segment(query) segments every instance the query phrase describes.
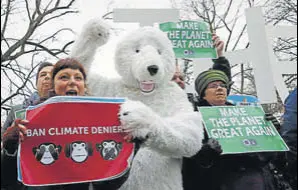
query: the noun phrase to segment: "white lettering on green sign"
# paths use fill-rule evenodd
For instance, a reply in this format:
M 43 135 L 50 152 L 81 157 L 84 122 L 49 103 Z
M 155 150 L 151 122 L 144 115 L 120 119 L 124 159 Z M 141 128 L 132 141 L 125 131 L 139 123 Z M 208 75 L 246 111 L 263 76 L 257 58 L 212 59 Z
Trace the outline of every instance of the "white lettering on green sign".
M 284 151 L 290 150 L 289 149 L 271 122 L 266 121 L 264 117 L 265 113 L 260 106 L 244 106 L 234 107 L 226 106 L 224 107 L 205 107 L 199 108 L 203 118 L 205 127 L 209 137 L 212 138 L 217 139 L 221 145 L 223 149 L 223 154 L 243 153 L 252 152 Z
M 160 29 L 168 34 L 168 38 L 172 41 L 174 51 L 177 58 L 217 58 L 217 52 L 212 39 L 212 34 L 207 23 L 203 22 L 191 21 L 181 21 L 183 22 L 175 23 L 169 22 L 160 24 Z
M 232 108 L 220 108 L 219 110 L 222 116 L 226 117 L 237 116 L 247 116 L 246 110 L 243 108 L 239 108 L 236 107 Z
M 195 30 L 205 30 L 206 27 L 202 27 L 203 25 L 198 22 L 189 21 L 186 21 L 178 23 L 177 22 L 176 26 L 178 29 L 182 29 Z
M 244 117 L 239 117 L 221 118 L 211 118 L 209 119 L 213 126 L 218 128 L 223 127 L 243 126 L 263 125 L 267 124 L 266 123 L 266 122 L 262 116 L 248 116 Z

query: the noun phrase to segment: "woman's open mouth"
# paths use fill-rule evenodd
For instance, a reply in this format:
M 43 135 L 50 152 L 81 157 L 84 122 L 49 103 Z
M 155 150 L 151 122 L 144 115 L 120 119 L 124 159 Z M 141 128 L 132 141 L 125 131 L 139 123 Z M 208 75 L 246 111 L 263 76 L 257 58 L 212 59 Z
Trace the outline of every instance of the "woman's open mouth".
M 140 88 L 143 93 L 149 93 L 154 91 L 155 90 L 155 86 L 156 86 L 154 82 L 152 81 L 142 81 L 144 82 L 140 82 Z
M 77 94 L 77 91 L 73 90 L 70 90 L 66 92 L 66 95 L 71 96 L 77 96 L 78 92 Z

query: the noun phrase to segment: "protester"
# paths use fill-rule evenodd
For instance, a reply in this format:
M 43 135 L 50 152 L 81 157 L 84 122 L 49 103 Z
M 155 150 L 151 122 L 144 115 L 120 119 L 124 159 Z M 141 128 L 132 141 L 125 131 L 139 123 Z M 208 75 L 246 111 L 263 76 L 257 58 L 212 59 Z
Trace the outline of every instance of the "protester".
M 51 73 L 52 84 L 53 84 L 52 88 L 49 92 L 47 98 L 58 95 L 61 96 L 84 96 L 87 90 L 86 84 L 86 80 L 87 76 L 84 68 L 79 62 L 74 59 L 69 58 L 67 59 L 63 59 L 58 61 L 54 66 Z M 126 179 L 128 174 L 118 179 L 106 182 L 97 182 L 92 184 L 94 190 L 116 190 L 124 183 Z M 82 183 L 80 184 L 75 184 L 54 186 L 44 187 L 29 187 L 29 190 L 55 190 L 59 189 L 64 190 L 88 190 L 91 183 Z M 15 124 L 10 128 L 17 128 L 21 129 L 20 137 L 23 141 L 25 138 L 25 132 L 26 128 L 25 125 L 29 122 L 25 120 L 20 120 L 16 119 Z M 46 99 L 40 99 L 39 104 Z M 12 168 L 12 166 L 6 166 L 7 169 Z M 7 134 L 6 132 L 6 136 L 10 136 Z M 16 162 L 12 164 L 16 165 Z
M 22 104 L 12 107 L 12 109 L 9 114 L 2 128 L 1 129 L 1 133 L 3 136 L 3 132 L 12 124 L 15 119 L 15 111 L 26 108 L 27 107 L 31 105 L 34 105 L 41 100 L 40 99 L 48 96 L 48 90 L 52 88 L 51 80 L 51 76 L 50 76 L 53 66 L 53 64 L 48 62 L 44 62 L 39 65 L 36 76 L 36 83 L 37 91 L 35 92 L 27 99 Z
M 73 59 L 62 59 L 57 62 L 54 67 L 52 71 L 52 79 L 53 89 L 50 91 L 48 99 L 49 98 L 56 95 L 63 96 L 83 96 L 85 95 L 86 87 L 86 82 L 85 84 L 86 78 L 87 78 L 86 73 L 83 67 L 80 63 Z M 60 186 L 60 187 L 64 187 L 61 189 L 67 190 L 65 189 L 74 190 L 88 190 L 89 188 L 89 183 L 84 183 L 80 184 L 76 184 Z M 55 186 L 50 189 L 53 189 L 57 188 L 59 187 Z
M 209 70 L 204 72 L 203 72 L 199 75 L 198 76 L 195 81 L 195 88 L 199 98 L 198 105 L 199 106 L 219 106 L 232 105 L 232 104 L 226 101 L 228 93 L 230 82 L 229 78 L 227 77 L 225 73 L 219 70 Z
M 184 159 L 183 173 L 184 181 L 184 190 L 191 190 L 197 189 L 208 190 L 274 190 L 275 188 L 273 178 L 267 166 L 271 155 L 254 153 L 234 155 L 221 155 L 221 148 L 217 141 L 210 139 L 209 140 L 206 134 L 205 147 L 196 156 L 190 159 Z M 209 70 L 199 74 L 195 81 L 195 87 L 199 97 L 198 104 L 199 107 L 206 106 L 234 106 L 226 100 L 230 85 L 230 81 L 224 72 L 217 70 Z
M 207 133 L 205 133 L 205 137 L 201 151 L 195 156 L 191 158 L 184 158 L 183 163 L 183 174 L 184 190 L 194 190 L 198 189 L 207 190 L 244 190 L 248 189 L 253 190 L 274 190 L 274 185 L 273 178 L 267 166 L 266 165 L 269 158 L 261 154 L 240 155 L 228 156 L 220 156 L 222 150 L 218 141 L 208 138 Z M 218 36 L 213 35 L 214 43 L 218 53 L 219 58 L 213 60 L 214 63 L 211 70 L 205 71 L 198 76 L 195 83 L 195 87 L 199 97 L 194 98 L 197 101 L 190 100 L 192 103 L 195 102 L 195 111 L 199 111 L 196 109 L 201 106 L 234 106 L 226 100 L 230 92 L 230 88 L 233 83 L 231 79 L 231 68 L 228 60 L 223 55 L 224 42 L 220 40 Z M 270 120 L 269 113 L 266 119 Z
M 212 60 L 214 64 L 213 63 L 212 70 L 219 70 L 224 78 L 227 84 L 232 85 L 231 78 L 231 69 L 229 61 L 223 56 L 224 42 L 215 34 L 213 34 L 212 38 L 214 42 L 214 46 L 217 51 L 218 58 Z M 185 190 L 190 190 L 201 189 L 201 186 L 195 184 L 200 178 L 199 174 L 204 175 L 202 172 L 198 173 L 195 169 L 202 169 L 196 167 L 197 164 L 194 157 L 192 158 L 184 158 L 183 163 L 183 171 L 182 169 L 183 177 L 183 185 Z M 203 143 L 203 146 L 200 152 L 197 156 L 199 155 L 199 167 L 203 167 L 209 168 L 210 162 L 214 162 L 210 158 L 218 157 L 221 152 L 222 152 L 221 147 L 217 141 L 213 139 L 209 139 L 205 133 L 205 139 Z M 173 76 L 172 81 L 176 82 L 182 89 L 185 89 L 185 79 L 184 75 L 181 70 L 177 63 L 175 75 Z M 194 111 L 198 111 L 198 100 L 197 102 L 198 97 L 191 93 L 187 93 L 189 101 L 194 105 Z M 193 169 L 187 169 L 189 168 L 195 168 Z M 205 189 L 208 190 L 207 186 Z M 212 177 L 211 175 L 208 176 Z M 206 174 L 207 176 L 207 171 Z
M 283 123 L 281 129 L 281 134 L 282 136 L 285 140 L 289 147 L 290 147 L 295 151 L 297 151 L 297 88 L 295 88 L 295 89 L 288 97 L 285 102 L 285 112 L 283 116 Z
M 283 120 L 280 132 L 283 138 L 289 147 L 291 151 L 284 153 L 280 153 L 278 157 L 276 165 L 278 166 L 279 171 L 281 171 L 286 181 L 288 181 L 291 186 L 293 190 L 297 190 L 297 88 L 295 88 L 295 89 L 287 98 L 285 102 L 285 112 L 282 119 Z
M 17 149 L 19 142 L 19 137 L 23 138 L 25 131 L 23 124 L 28 123 L 19 119 L 17 121 L 15 117 L 15 112 L 19 110 L 24 109 L 29 106 L 35 104 L 40 101 L 40 98 L 45 98 L 48 94 L 48 90 L 52 87 L 51 80 L 51 72 L 54 64 L 47 62 L 42 62 L 38 68 L 36 76 L 36 83 L 37 91 L 32 94 L 29 99 L 25 100 L 24 103 L 13 107 L 12 108 L 4 124 L 1 129 L 1 142 L 3 146 L 1 149 L 1 189 L 11 190 L 9 189 L 17 190 L 25 188 L 17 180 L 17 174 L 16 157 Z

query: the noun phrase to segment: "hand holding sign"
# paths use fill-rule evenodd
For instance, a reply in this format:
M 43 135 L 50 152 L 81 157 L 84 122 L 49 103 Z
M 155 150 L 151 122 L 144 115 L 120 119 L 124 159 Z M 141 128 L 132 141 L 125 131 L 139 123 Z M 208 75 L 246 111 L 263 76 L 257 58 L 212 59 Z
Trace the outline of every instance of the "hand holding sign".
M 216 33 L 213 33 L 212 35 L 212 39 L 214 42 L 214 47 L 216 48 L 218 57 L 219 57 L 223 56 L 224 44 L 225 46 L 224 41 L 221 40 L 219 36 L 218 37 Z
M 26 129 L 25 125 L 28 124 L 29 121 L 26 120 L 16 119 L 13 124 L 13 125 L 8 128 L 7 129 L 3 136 L 2 140 L 4 149 L 10 154 L 14 153 L 16 151 L 17 147 L 19 141 L 24 141 L 26 133 Z
M 134 150 L 134 144 L 125 142 L 122 138 L 126 135 L 123 131 L 117 116 L 120 106 L 125 100 L 120 98 L 75 97 L 56 96 L 37 106 L 28 108 L 26 112 L 26 118 L 31 121 L 26 125 L 27 131 L 27 138 L 21 145 L 19 149 L 20 153 L 18 157 L 18 180 L 24 184 L 30 186 L 58 185 L 72 183 L 79 183 L 93 181 L 105 181 L 120 178 L 127 173 L 130 167 Z M 25 124 L 22 120 L 21 124 Z M 60 116 L 63 112 L 63 117 Z
M 204 143 L 202 148 L 198 154 L 197 153 L 196 159 L 199 165 L 205 168 L 207 168 L 211 166 L 213 164 L 214 160 L 218 158 L 223 151 L 221 147 L 221 146 L 217 140 L 211 138 L 207 140 L 208 141 Z

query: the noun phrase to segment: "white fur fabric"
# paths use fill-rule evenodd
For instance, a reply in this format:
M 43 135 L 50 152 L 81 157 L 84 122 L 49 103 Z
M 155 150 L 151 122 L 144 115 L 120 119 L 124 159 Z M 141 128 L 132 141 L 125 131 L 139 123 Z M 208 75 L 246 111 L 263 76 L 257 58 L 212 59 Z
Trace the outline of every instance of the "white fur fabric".
M 192 105 L 188 101 L 186 93 L 170 80 L 174 74 L 175 68 L 175 58 L 171 43 L 167 38 L 165 34 L 159 30 L 151 27 L 145 27 L 131 33 L 118 44 L 115 57 L 115 67 L 122 78 L 116 79 L 106 79 L 90 72 L 88 74 L 88 87 L 92 95 L 106 97 L 125 97 L 129 100 L 121 106 L 120 117 L 123 128 L 137 138 L 148 138 L 136 155 L 133 161 L 129 178 L 119 190 L 182 190 L 182 177 L 181 173 L 183 157 L 190 157 L 196 154 L 200 149 L 202 145 L 203 133 L 202 121 L 199 115 L 193 111 Z M 81 34 L 76 42 L 72 51 L 71 56 L 76 58 L 89 70 L 97 48 L 107 42 L 109 34 L 109 29 L 107 25 L 99 19 L 94 19 L 86 24 Z M 149 83 L 153 90 L 149 92 L 145 92 L 141 90 L 142 82 Z M 158 72 L 153 74 L 149 72 L 148 67 L 153 65 L 158 68 Z

